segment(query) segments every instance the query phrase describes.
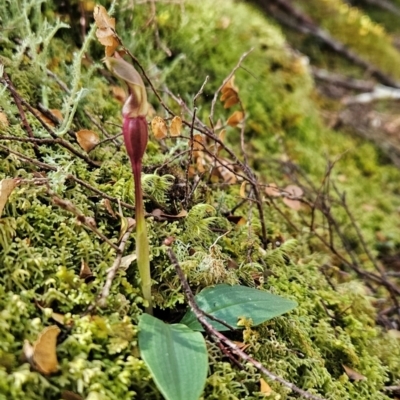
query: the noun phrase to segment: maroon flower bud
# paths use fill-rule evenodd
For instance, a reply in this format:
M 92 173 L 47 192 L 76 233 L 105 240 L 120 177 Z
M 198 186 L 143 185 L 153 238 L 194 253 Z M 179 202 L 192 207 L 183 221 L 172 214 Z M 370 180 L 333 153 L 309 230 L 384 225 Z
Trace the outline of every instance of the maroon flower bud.
M 127 151 L 129 157 L 131 162 L 132 168 L 141 168 L 141 164 L 144 153 L 147 145 L 148 139 L 148 129 L 147 122 L 144 116 L 132 117 L 124 116 L 123 121 L 123 135 L 125 144 Z

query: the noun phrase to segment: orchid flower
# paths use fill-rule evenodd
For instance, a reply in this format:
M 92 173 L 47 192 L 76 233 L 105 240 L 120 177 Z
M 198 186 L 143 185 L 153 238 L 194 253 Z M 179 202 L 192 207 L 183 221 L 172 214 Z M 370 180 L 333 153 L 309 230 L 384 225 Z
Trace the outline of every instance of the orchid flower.
M 123 106 L 122 112 L 123 120 L 123 134 L 125 145 L 130 161 L 134 179 L 135 191 L 136 246 L 136 251 L 137 261 L 142 287 L 143 296 L 147 303 L 146 311 L 152 314 L 151 281 L 149 255 L 149 247 L 145 217 L 141 181 L 142 158 L 145 152 L 148 140 L 148 127 L 146 119 L 146 115 L 148 110 L 147 96 L 145 87 L 141 77 L 133 66 L 121 58 L 107 57 L 105 62 L 110 71 L 117 77 L 125 81 L 128 87 L 129 95 Z

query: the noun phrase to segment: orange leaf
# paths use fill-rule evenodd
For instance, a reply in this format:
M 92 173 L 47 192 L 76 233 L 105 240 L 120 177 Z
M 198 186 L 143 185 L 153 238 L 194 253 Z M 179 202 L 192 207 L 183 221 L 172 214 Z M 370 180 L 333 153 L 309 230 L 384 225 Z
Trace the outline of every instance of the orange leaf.
M 96 32 L 96 36 L 101 44 L 105 46 L 105 52 L 107 57 L 112 56 L 119 44 L 118 40 L 115 34 L 115 19 L 110 17 L 107 13 L 106 9 L 102 6 L 97 5 L 94 9 L 93 15 L 95 20 L 96 25 L 98 28 Z
M 115 19 L 110 17 L 109 16 L 106 9 L 102 6 L 101 5 L 97 5 L 95 6 L 93 15 L 95 20 L 96 26 L 101 29 L 103 29 L 110 28 L 115 29 Z
M 238 125 L 244 118 L 244 113 L 241 111 L 236 111 L 228 118 L 227 123 L 228 125 L 234 127 Z
M 26 357 L 34 369 L 45 375 L 49 375 L 53 373 L 57 372 L 59 366 L 56 352 L 57 338 L 61 330 L 55 325 L 46 328 L 42 331 L 32 347 L 27 340 L 25 340 L 23 349 Z
M 224 102 L 224 107 L 225 109 L 229 108 L 238 103 L 239 103 L 239 99 L 237 95 L 235 94 L 226 99 L 225 104 Z
M 167 138 L 167 127 L 165 122 L 164 119 L 158 116 L 155 116 L 151 122 L 151 127 L 154 135 L 156 139 L 160 140 L 165 138 L 166 136 Z
M 230 89 L 237 93 L 239 92 L 238 88 L 234 85 L 235 76 L 232 76 L 226 83 L 223 87 L 222 86 L 221 92 L 224 93 Z
M 9 196 L 17 185 L 19 180 L 15 179 L 4 179 L 0 181 L 0 217 L 7 201 Z
M 171 122 L 170 129 L 170 135 L 174 137 L 176 136 L 180 136 L 182 127 L 182 120 L 179 116 L 175 116 L 172 120 Z
M 82 149 L 86 151 L 88 153 L 98 144 L 100 140 L 98 135 L 96 132 L 89 130 L 84 129 L 77 132 L 76 133 L 77 140 Z

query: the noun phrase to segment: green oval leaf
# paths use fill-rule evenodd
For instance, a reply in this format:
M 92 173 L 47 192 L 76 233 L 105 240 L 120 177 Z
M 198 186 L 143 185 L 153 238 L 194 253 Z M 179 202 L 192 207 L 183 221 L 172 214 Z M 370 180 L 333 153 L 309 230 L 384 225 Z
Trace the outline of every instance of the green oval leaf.
M 213 287 L 209 287 L 203 290 L 195 297 L 197 305 L 205 312 L 220 319 L 234 327 L 237 327 L 238 318 L 244 317 L 253 321 L 253 325 L 255 326 L 275 317 L 283 314 L 291 310 L 297 306 L 297 302 L 267 292 L 239 285 L 231 286 L 225 284 L 221 284 Z M 202 331 L 203 328 L 192 311 L 190 309 L 180 322 L 192 329 Z M 218 331 L 226 331 L 229 329 L 216 321 L 208 320 Z
M 142 314 L 139 320 L 139 346 L 142 358 L 148 367 L 159 390 L 167 400 L 198 400 L 203 390 L 206 381 L 208 366 L 208 356 L 205 341 L 201 333 L 193 331 L 183 324 L 177 324 L 169 325 L 147 314 Z

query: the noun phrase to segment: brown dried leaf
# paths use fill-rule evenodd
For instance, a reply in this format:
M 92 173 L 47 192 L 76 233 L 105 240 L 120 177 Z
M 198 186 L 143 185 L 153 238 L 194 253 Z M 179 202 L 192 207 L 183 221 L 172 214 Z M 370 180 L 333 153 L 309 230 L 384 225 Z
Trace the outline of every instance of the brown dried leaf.
M 262 378 L 260 378 L 260 391 L 263 395 L 268 396 L 270 396 L 272 392 L 272 389 L 266 381 Z
M 361 381 L 366 379 L 367 378 L 358 372 L 352 369 L 346 365 L 342 364 L 343 368 L 344 368 L 345 372 L 351 380 L 356 381 Z
M 85 280 L 85 282 L 87 278 L 93 277 L 93 274 L 88 264 L 82 259 L 81 262 L 81 267 L 80 271 L 79 278 Z
M 229 98 L 233 96 L 238 97 L 237 94 L 237 93 L 234 89 L 230 88 L 229 88 L 224 91 L 223 90 L 221 97 L 220 95 L 220 99 L 223 103 L 224 102 Z
M 179 116 L 175 116 L 172 120 L 171 122 L 170 129 L 170 135 L 174 137 L 179 136 L 180 136 L 182 127 L 182 120 Z
M 33 109 L 34 114 L 47 125 L 51 127 L 55 127 L 56 124 L 49 118 L 43 114 L 43 113 L 36 109 Z M 57 109 L 49 109 L 48 111 L 56 118 L 61 122 L 63 119 L 63 117 L 61 111 Z
M 234 127 L 238 125 L 239 123 L 243 121 L 244 117 L 244 113 L 241 111 L 236 111 L 228 118 L 227 123 L 228 125 Z
M 226 131 L 227 130 L 223 129 L 219 132 L 218 137 L 218 139 L 222 142 L 226 141 L 225 140 L 226 135 Z
M 237 95 L 233 95 L 229 97 L 225 100 L 224 107 L 226 109 L 231 107 L 239 103 L 239 99 Z
M 167 131 L 167 126 L 164 119 L 158 116 L 155 116 L 151 122 L 151 127 L 154 135 L 157 140 L 165 139 L 164 138 L 168 136 L 167 135 L 168 129 Z
M 83 129 L 76 132 L 76 137 L 78 142 L 82 149 L 89 153 L 100 141 L 99 137 L 97 133 L 93 131 L 85 129 Z
M 265 188 L 265 192 L 268 196 L 273 197 L 280 197 L 281 195 L 281 193 L 276 184 L 272 183 Z
M 114 53 L 119 44 L 118 40 L 115 35 L 115 19 L 110 17 L 107 13 L 106 9 L 102 6 L 97 5 L 94 9 L 93 15 L 95 20 L 96 25 L 98 28 L 96 32 L 96 36 L 101 44 L 105 46 L 105 53 L 107 57 L 111 57 Z
M 110 215 L 114 218 L 116 218 L 116 215 L 113 210 L 111 206 L 111 203 L 109 199 L 103 199 L 103 202 L 104 206 Z
M 61 398 L 64 400 L 84 400 L 83 397 L 71 391 L 64 390 L 61 394 Z
M 283 200 L 284 203 L 290 208 L 296 211 L 300 210 L 301 208 L 301 202 L 298 200 L 291 199 L 286 197 L 284 197 Z
M 18 179 L 11 179 L 7 178 L 0 181 L 0 217 L 1 215 L 8 198 L 18 183 Z
M 42 374 L 47 375 L 57 372 L 59 366 L 56 352 L 57 338 L 61 330 L 55 325 L 46 328 L 42 331 L 32 347 L 27 340 L 25 340 L 23 349 L 25 357 L 29 361 L 33 368 Z
M 298 197 L 298 198 L 302 196 L 304 192 L 303 191 L 301 188 L 295 185 L 289 185 L 283 190 L 288 193 L 293 197 Z
M 5 128 L 9 126 L 9 122 L 7 116 L 4 112 L 0 112 L 0 127 L 1 127 Z
M 223 87 L 222 86 L 221 92 L 224 93 L 229 90 L 231 89 L 232 90 L 236 93 L 240 92 L 239 91 L 239 90 L 234 84 L 235 76 L 233 75 L 226 83 Z
M 110 28 L 115 29 L 115 18 L 111 18 L 108 14 L 106 8 L 100 5 L 95 6 L 93 14 L 96 25 L 99 29 L 103 29 Z

